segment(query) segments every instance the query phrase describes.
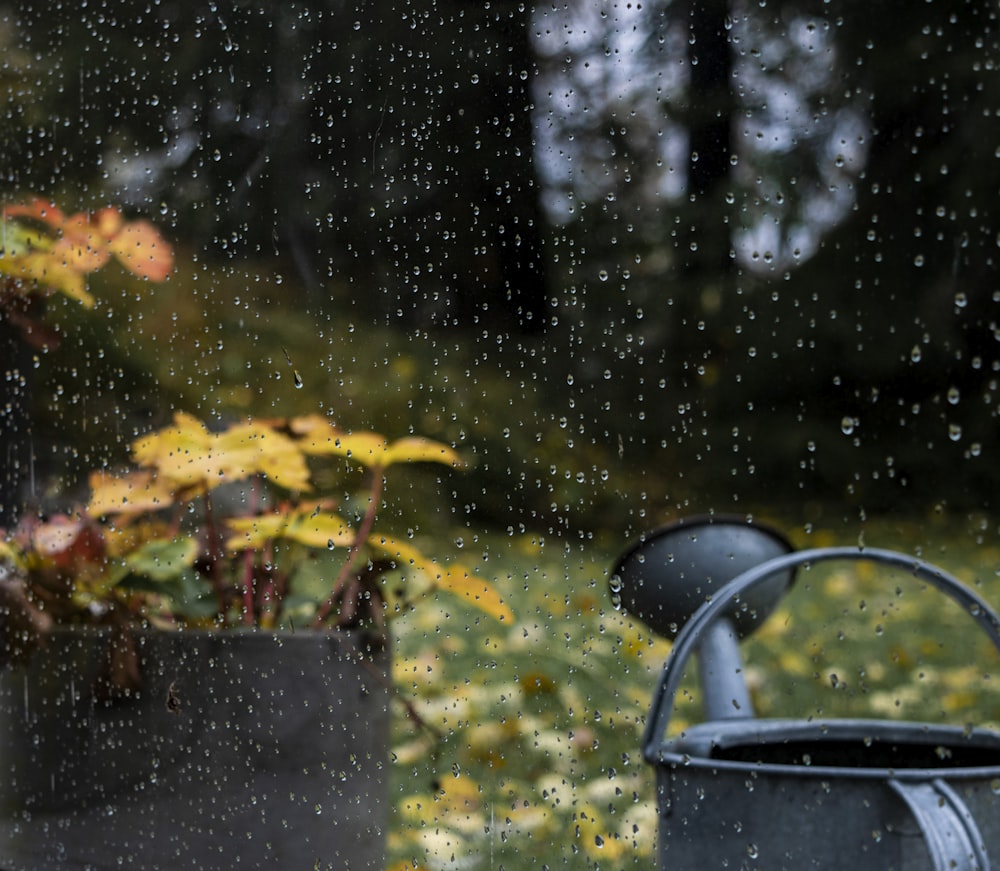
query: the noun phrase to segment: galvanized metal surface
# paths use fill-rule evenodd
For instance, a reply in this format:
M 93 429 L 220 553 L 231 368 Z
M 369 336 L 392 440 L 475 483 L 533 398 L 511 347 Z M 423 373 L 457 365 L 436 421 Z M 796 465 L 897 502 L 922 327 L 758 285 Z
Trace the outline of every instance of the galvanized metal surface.
M 58 632 L 27 666 L 0 671 L 0 869 L 34 871 L 121 868 L 143 869 L 320 868 L 383 869 L 389 712 L 385 677 L 389 655 L 382 652 L 374 663 L 350 640 L 327 633 L 151 632 L 138 635 L 143 681 L 141 690 L 108 702 L 95 693 L 106 665 L 106 637 L 84 631 Z

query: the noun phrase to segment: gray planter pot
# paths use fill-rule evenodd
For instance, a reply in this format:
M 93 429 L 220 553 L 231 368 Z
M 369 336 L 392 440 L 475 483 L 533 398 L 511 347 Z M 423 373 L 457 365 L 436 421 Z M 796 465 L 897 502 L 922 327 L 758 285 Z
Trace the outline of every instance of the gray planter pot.
M 5 668 L 0 679 L 0 868 L 13 869 L 197 868 L 380 869 L 384 866 L 389 728 L 388 653 L 363 653 L 356 638 L 342 633 L 186 632 L 144 632 L 136 635 L 142 678 L 141 689 L 107 696 L 108 635 L 91 630 L 58 631 L 27 665 Z

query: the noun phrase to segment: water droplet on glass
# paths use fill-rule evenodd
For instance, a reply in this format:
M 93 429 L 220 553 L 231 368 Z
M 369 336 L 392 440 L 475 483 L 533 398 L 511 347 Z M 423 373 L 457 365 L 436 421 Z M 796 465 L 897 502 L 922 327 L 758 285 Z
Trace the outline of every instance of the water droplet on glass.
M 850 435 L 854 432 L 857 422 L 854 418 L 848 416 L 844 416 L 841 421 L 841 431 L 846 435 Z

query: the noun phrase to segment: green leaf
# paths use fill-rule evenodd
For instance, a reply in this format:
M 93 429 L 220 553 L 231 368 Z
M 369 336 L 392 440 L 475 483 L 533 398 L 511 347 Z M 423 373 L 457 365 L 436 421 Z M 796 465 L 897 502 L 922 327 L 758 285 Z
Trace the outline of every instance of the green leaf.
M 145 543 L 127 556 L 125 561 L 128 569 L 132 572 L 158 582 L 166 581 L 176 578 L 193 565 L 198 555 L 198 544 L 193 538 L 186 537 L 174 539 L 155 539 Z
M 192 568 L 183 568 L 174 575 L 163 579 L 153 579 L 148 574 L 132 573 L 125 576 L 119 583 L 121 587 L 137 591 L 157 594 L 168 600 L 170 613 L 184 620 L 196 621 L 215 617 L 217 610 L 217 601 L 205 582 L 205 578 Z

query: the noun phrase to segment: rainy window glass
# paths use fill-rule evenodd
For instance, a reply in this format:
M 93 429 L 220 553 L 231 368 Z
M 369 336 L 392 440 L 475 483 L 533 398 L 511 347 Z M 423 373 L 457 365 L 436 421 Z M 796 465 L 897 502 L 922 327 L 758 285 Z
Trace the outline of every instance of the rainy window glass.
M 1000 16 L 993 0 L 858 3 L 847 0 L 657 0 L 590 3 L 192 0 L 0 0 L 0 631 L 0 867 L 261 867 L 485 869 L 810 866 L 823 851 L 873 867 L 975 861 L 1000 850 L 973 822 L 996 815 L 1000 760 L 998 487 Z M 776 835 L 774 801 L 803 814 Z M 799 831 L 837 830 L 837 844 L 809 843 Z M 830 806 L 836 828 L 809 815 Z

